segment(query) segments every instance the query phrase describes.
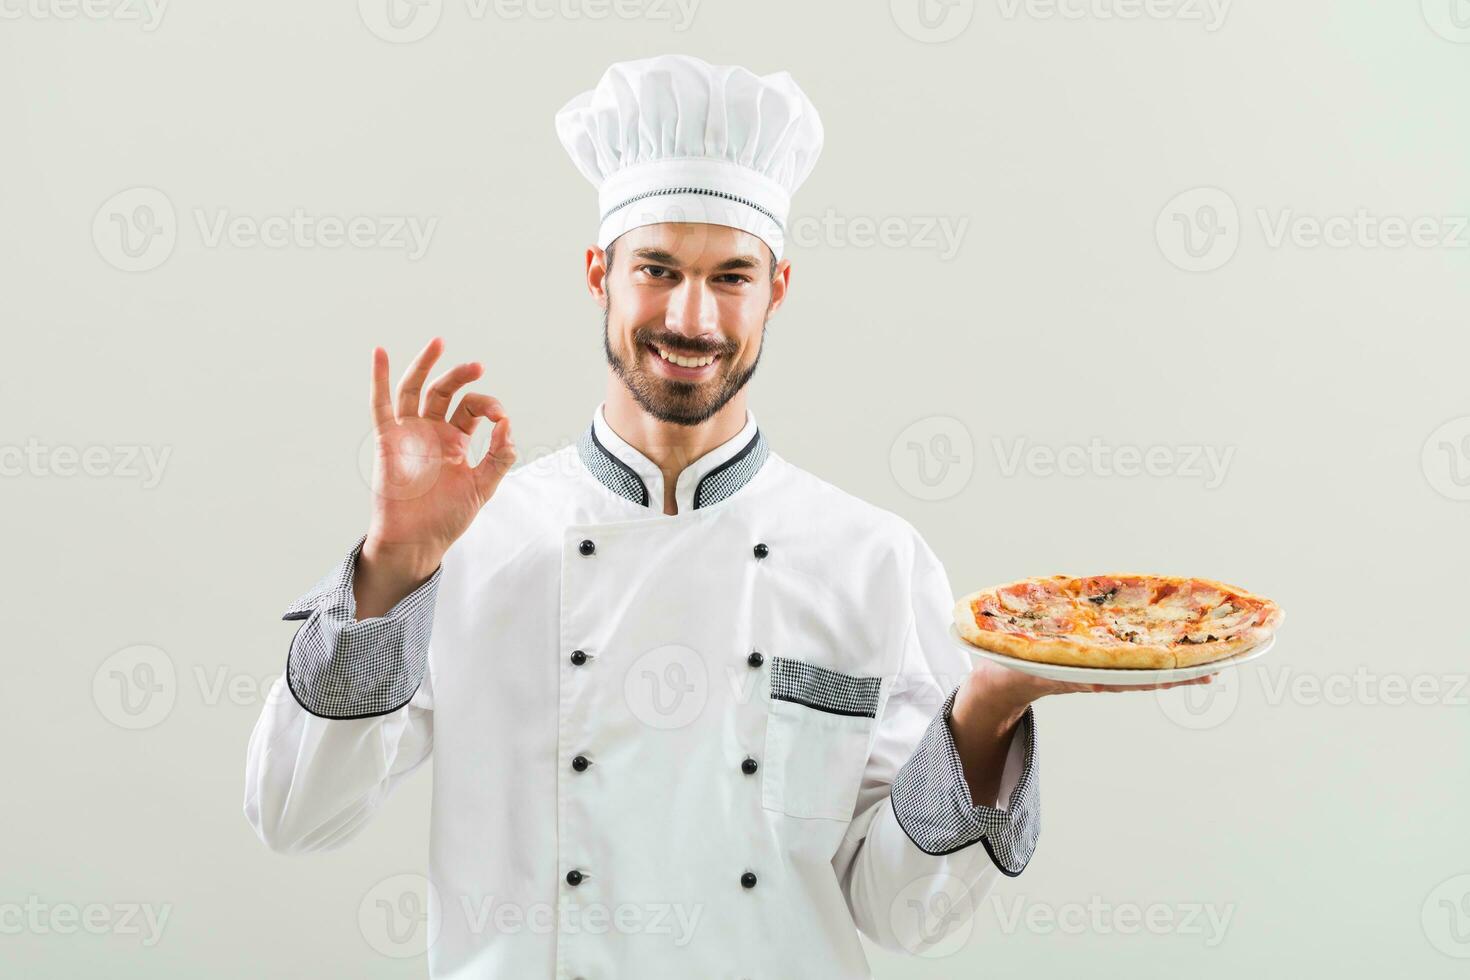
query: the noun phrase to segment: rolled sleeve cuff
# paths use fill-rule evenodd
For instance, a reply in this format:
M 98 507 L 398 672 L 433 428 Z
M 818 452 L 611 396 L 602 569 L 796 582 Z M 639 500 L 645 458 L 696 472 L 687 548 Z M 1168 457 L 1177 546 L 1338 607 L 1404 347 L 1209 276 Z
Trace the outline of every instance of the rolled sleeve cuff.
M 404 706 L 419 688 L 425 672 L 437 587 L 443 571 L 442 562 L 431 577 L 382 616 L 357 621 L 353 583 L 356 562 L 366 539 L 365 533 L 336 567 L 286 609 L 281 619 L 305 621 L 292 640 L 286 674 L 292 696 L 308 713 L 330 719 L 364 718 L 390 713 Z
M 1039 801 L 1034 710 L 1029 705 L 1014 734 L 1024 748 L 1021 772 L 1010 791 L 1004 808 L 973 804 L 949 723 L 949 716 L 958 691 L 957 684 L 927 728 L 916 750 L 895 776 L 890 795 L 896 819 L 911 841 L 928 855 L 945 855 L 982 841 L 995 866 L 1007 876 L 1018 876 L 1029 862 L 1039 836 Z

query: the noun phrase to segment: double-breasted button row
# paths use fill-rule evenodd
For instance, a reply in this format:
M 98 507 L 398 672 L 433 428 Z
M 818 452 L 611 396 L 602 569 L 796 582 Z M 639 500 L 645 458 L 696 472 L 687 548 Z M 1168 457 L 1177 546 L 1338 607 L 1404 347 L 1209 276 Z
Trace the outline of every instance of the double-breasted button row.
M 594 554 L 596 550 L 595 542 L 590 539 L 583 539 L 579 544 L 579 551 L 582 556 L 590 556 Z M 759 560 L 768 557 L 770 550 L 768 545 L 763 542 L 758 542 L 753 547 L 753 553 L 755 558 Z
M 579 553 L 583 556 L 590 556 L 595 554 L 596 548 L 595 542 L 590 539 L 583 539 L 579 544 Z M 764 559 L 769 556 L 770 550 L 768 545 L 763 542 L 758 542 L 753 547 L 753 553 L 755 558 L 759 560 Z
M 578 649 L 570 653 L 569 660 L 573 666 L 578 667 L 585 665 L 590 658 L 585 651 Z M 566 872 L 565 879 L 569 886 L 576 887 L 584 880 L 584 874 L 578 869 L 573 869 Z M 591 765 L 590 761 L 581 753 L 572 758 L 571 767 L 578 772 L 583 772 Z M 583 539 L 578 546 L 579 553 L 583 556 L 590 556 L 595 554 L 596 547 L 594 542 L 590 539 Z
M 741 771 L 747 775 L 753 775 L 759 770 L 759 764 L 756 759 L 748 756 L 741 762 Z M 761 667 L 765 661 L 762 653 L 758 651 L 751 651 L 746 658 L 748 666 L 753 669 Z M 757 882 L 757 877 L 753 872 L 747 871 L 740 876 L 740 883 L 744 889 L 754 888 Z M 755 546 L 755 554 L 758 559 L 763 558 L 768 554 L 768 549 L 763 543 Z
M 578 549 L 580 556 L 589 557 L 596 553 L 596 543 L 589 538 L 579 541 Z M 577 667 L 584 666 L 591 657 L 584 650 L 573 650 L 569 657 L 571 664 Z M 592 764 L 585 755 L 577 754 L 571 761 L 571 767 L 577 772 L 584 772 Z M 759 769 L 759 763 L 752 757 L 748 756 L 741 761 L 741 771 L 747 775 L 754 775 Z M 568 885 L 576 887 L 585 879 L 584 873 L 577 868 L 566 872 L 565 879 Z M 758 651 L 752 651 L 747 655 L 746 662 L 751 669 L 762 667 L 765 657 Z M 740 885 L 746 889 L 754 888 L 758 879 L 753 872 L 747 871 L 740 876 Z M 770 548 L 763 542 L 754 544 L 753 555 L 758 561 L 769 557 Z

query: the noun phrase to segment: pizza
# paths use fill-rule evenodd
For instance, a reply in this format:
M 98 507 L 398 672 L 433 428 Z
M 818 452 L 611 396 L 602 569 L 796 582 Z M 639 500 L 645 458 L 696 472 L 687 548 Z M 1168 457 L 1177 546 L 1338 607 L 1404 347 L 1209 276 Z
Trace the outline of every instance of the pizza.
M 1205 579 L 1128 574 L 1081 577 L 1061 575 L 1031 578 L 967 594 L 953 607 L 956 629 L 967 642 L 986 650 L 1036 662 L 1083 667 L 1147 669 L 1186 667 L 1225 659 L 1259 645 L 1271 636 L 1285 615 L 1275 602 L 1231 585 Z

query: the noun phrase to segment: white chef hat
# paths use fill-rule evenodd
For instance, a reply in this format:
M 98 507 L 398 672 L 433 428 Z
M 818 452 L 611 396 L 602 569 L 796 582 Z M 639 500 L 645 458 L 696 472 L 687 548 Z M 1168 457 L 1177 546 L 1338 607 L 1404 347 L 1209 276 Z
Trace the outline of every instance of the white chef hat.
M 557 134 L 581 173 L 598 188 L 600 224 L 596 243 L 603 248 L 629 229 L 659 222 L 696 222 L 736 227 L 764 240 L 778 259 L 782 254 L 791 196 L 812 171 L 823 143 L 823 129 L 815 107 L 786 71 L 760 77 L 739 66 L 715 66 L 689 55 L 664 55 L 611 65 L 593 89 L 570 100 L 555 116 Z

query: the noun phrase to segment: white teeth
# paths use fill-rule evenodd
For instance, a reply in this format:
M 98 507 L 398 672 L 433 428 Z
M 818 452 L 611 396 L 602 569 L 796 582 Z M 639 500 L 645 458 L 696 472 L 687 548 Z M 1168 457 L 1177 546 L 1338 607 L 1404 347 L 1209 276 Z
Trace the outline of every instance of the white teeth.
M 695 368 L 706 366 L 715 360 L 715 356 L 707 356 L 699 358 L 688 358 L 677 355 L 671 355 L 660 348 L 655 347 L 662 358 L 682 367 Z

